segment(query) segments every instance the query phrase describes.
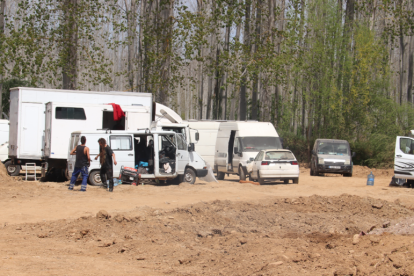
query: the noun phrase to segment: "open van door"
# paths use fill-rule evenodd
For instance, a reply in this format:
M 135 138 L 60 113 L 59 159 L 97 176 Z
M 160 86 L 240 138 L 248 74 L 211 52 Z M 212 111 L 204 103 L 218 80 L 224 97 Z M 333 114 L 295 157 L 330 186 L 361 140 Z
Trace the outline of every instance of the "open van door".
M 177 173 L 180 174 L 184 174 L 184 172 L 186 167 L 189 162 L 189 154 L 186 141 L 183 134 L 182 133 L 178 133 L 176 134 L 177 148 L 177 154 L 176 152 L 177 160 Z
M 410 179 L 414 179 L 414 139 L 409 137 L 397 136 L 396 141 L 395 153 L 394 170 L 395 178 Z

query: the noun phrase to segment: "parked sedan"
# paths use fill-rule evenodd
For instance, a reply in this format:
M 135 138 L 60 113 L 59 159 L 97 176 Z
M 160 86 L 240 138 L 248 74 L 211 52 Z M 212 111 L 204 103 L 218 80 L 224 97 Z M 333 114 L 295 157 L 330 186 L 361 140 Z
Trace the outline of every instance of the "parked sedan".
M 267 150 L 263 150 L 259 152 L 251 165 L 251 170 L 249 174 L 251 180 L 257 180 L 260 184 L 264 184 L 264 181 L 269 180 L 275 181 L 276 180 L 283 180 L 285 184 L 288 184 L 291 179 L 295 185 L 299 183 L 299 165 L 295 157 L 291 151 L 284 149 L 269 149 Z

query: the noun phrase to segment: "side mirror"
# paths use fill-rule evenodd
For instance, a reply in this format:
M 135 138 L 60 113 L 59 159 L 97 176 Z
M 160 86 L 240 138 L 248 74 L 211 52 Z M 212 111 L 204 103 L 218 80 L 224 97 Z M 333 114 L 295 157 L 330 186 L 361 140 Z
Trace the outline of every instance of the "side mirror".
M 191 152 L 195 151 L 195 144 L 194 143 L 190 143 L 188 147 L 188 151 Z
M 355 157 L 356 153 L 354 152 L 352 152 L 352 157 Z
M 240 153 L 238 151 L 238 147 L 234 147 L 234 153 L 236 154 Z
M 312 155 L 316 155 L 316 152 L 313 150 L 311 151 Z
M 199 141 L 199 134 L 197 131 L 195 134 L 195 140 L 198 141 Z

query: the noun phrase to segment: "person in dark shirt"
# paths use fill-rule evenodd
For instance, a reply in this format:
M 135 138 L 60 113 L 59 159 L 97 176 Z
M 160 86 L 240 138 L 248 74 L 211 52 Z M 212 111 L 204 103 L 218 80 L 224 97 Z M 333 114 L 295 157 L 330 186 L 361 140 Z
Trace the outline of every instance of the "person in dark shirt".
M 100 153 L 95 158 L 96 161 L 99 156 L 100 158 L 100 165 L 101 163 L 100 175 L 102 182 L 103 186 L 105 187 L 107 179 L 108 181 L 109 179 L 109 192 L 113 192 L 113 185 L 114 187 L 113 178 L 113 165 L 111 164 L 117 165 L 117 161 L 116 160 L 115 155 L 110 147 L 106 144 L 106 140 L 103 138 L 99 138 L 98 142 L 100 146 Z
M 90 159 L 89 148 L 85 146 L 86 142 L 86 137 L 82 135 L 81 140 L 81 145 L 77 145 L 70 153 L 72 155 L 76 155 L 76 160 L 74 170 L 71 179 L 70 184 L 68 189 L 73 191 L 74 185 L 80 173 L 82 177 L 81 191 L 84 192 L 86 191 L 88 175 L 88 168 L 90 161 Z

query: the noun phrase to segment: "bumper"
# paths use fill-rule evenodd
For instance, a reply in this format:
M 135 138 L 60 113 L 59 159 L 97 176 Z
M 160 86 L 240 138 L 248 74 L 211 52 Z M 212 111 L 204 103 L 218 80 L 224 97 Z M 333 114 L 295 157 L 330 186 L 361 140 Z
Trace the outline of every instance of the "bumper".
M 208 171 L 207 169 L 199 169 L 197 170 L 196 171 L 197 177 L 205 177 L 207 175 Z
M 261 178 L 266 179 L 271 179 L 269 178 L 276 179 L 287 179 L 298 178 L 299 176 L 299 170 L 289 170 L 283 171 L 263 170 L 259 170 L 260 176 Z
M 352 171 L 352 165 L 341 165 L 336 167 L 341 167 L 339 168 L 331 168 L 331 165 L 319 165 L 318 163 L 317 168 L 319 169 L 317 169 L 319 173 L 340 173 L 338 174 L 347 173 L 351 173 Z

